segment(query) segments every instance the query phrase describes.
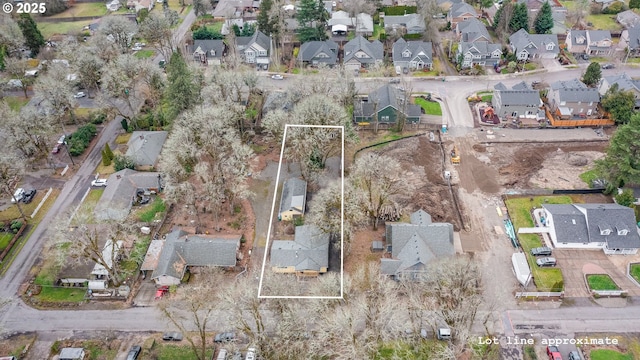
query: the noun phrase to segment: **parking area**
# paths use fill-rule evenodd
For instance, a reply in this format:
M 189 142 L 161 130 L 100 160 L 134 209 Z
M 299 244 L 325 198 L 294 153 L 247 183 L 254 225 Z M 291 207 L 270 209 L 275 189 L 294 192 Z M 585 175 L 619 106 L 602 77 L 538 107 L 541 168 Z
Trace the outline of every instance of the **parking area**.
M 145 307 L 150 306 L 155 306 L 155 297 L 157 289 L 155 284 L 151 281 L 142 281 L 139 289 L 134 301 L 135 306 Z

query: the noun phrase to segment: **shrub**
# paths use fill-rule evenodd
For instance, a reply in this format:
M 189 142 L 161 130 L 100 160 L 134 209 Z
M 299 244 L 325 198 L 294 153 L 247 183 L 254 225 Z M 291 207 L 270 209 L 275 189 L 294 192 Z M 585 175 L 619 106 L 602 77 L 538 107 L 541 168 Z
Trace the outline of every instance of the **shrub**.
M 12 221 L 11 226 L 10 225 L 11 230 L 15 235 L 23 225 L 21 221 L 17 220 L 13 220 L 15 221 Z
M 114 160 L 114 168 L 116 172 L 127 168 L 130 169 L 134 169 L 135 165 L 133 159 L 127 156 L 118 154 L 114 157 L 113 162 Z
M 86 149 L 95 135 L 97 134 L 97 130 L 95 124 L 88 124 L 81 127 L 75 132 L 70 135 L 68 141 L 69 152 L 71 156 L 77 156 L 82 154 Z
M 101 124 L 106 121 L 107 116 L 106 113 L 102 112 L 99 112 L 95 113 L 91 113 L 90 116 L 90 122 L 93 124 L 97 124 L 95 125 Z
M 606 8 L 605 7 L 602 11 L 603 14 L 617 14 L 625 10 L 626 6 L 623 2 L 614 2 Z

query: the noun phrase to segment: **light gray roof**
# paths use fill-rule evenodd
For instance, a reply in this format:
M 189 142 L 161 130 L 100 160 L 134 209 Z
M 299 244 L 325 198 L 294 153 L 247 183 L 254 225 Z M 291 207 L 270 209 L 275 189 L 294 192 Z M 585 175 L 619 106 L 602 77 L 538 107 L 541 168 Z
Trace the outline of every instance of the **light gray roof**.
M 417 41 L 406 41 L 400 37 L 393 45 L 392 54 L 394 63 L 400 61 L 405 62 L 416 61 L 420 60 L 426 64 L 433 64 L 433 50 L 431 42 Z M 407 50 L 410 54 L 410 58 L 403 58 L 403 53 Z
M 165 242 L 164 240 L 152 240 L 148 248 L 143 262 L 140 268 L 141 271 L 154 270 L 157 268 L 161 252 Z
M 370 42 L 362 36 L 358 36 L 344 44 L 344 57 L 343 62 L 347 62 L 354 58 L 363 64 L 369 64 L 374 63 L 378 60 L 384 60 L 383 45 L 380 41 L 376 40 Z M 360 50 L 367 55 L 364 57 L 354 57 Z
M 456 3 L 452 5 L 450 11 L 449 9 L 449 14 L 451 18 L 454 18 L 462 16 L 468 13 L 475 15 L 473 16 L 478 16 L 478 15 L 474 7 L 464 2 L 459 2 L 461 3 Z
M 308 62 L 313 60 L 319 62 L 333 65 L 336 64 L 337 58 L 338 44 L 331 40 L 325 41 L 311 41 L 302 44 L 298 55 L 298 60 Z M 320 56 L 324 54 L 328 55 L 328 57 Z
M 524 81 L 522 81 L 512 86 L 512 90 L 530 91 L 534 89 L 530 86 L 530 84 Z
M 640 25 L 634 25 L 627 30 L 628 32 L 628 45 L 630 50 L 635 50 L 639 48 L 640 46 Z
M 587 30 L 587 34 L 590 41 L 594 41 L 611 40 L 611 32 L 608 30 Z
M 533 54 L 554 53 L 555 54 L 559 53 L 558 38 L 556 34 L 529 34 L 524 29 L 520 29 L 509 37 L 509 42 L 514 47 L 517 53 L 525 49 L 530 53 Z M 553 50 L 546 50 L 546 44 L 553 44 Z
M 491 40 L 489 33 L 485 25 L 481 21 L 476 18 L 471 18 L 464 21 L 460 22 L 456 25 L 458 33 L 461 34 L 461 41 L 468 42 L 472 42 L 480 40 Z
M 475 55 L 479 55 L 485 57 L 490 56 L 494 51 L 498 50 L 502 54 L 502 49 L 500 44 L 493 44 L 486 41 L 476 41 L 474 42 L 460 42 L 459 45 L 460 53 L 464 54 L 470 52 Z M 496 59 L 497 62 L 500 59 Z
M 72 348 L 68 347 L 66 348 L 62 348 L 60 352 L 59 359 L 62 360 L 74 360 L 81 359 L 81 358 L 84 354 L 84 349 L 82 348 Z
M 556 82 L 551 85 L 552 91 L 557 92 L 559 101 L 574 102 L 600 102 L 600 95 L 596 88 L 589 88 L 583 83 L 576 79 Z
M 640 237 L 638 233 L 633 209 L 616 204 L 584 204 L 556 205 L 544 204 L 543 206 L 553 217 L 553 224 L 558 242 L 575 243 L 607 243 L 608 249 L 640 248 Z M 602 230 L 610 230 L 609 235 L 602 235 Z M 623 230 L 627 231 L 626 235 L 622 235 Z
M 430 215 L 422 210 L 411 214 L 411 223 L 388 223 L 386 227 L 386 234 L 387 242 L 392 244 L 392 260 L 382 259 L 381 264 L 381 271 L 387 275 L 397 275 L 405 271 L 422 271 L 429 262 L 447 256 L 452 256 L 455 252 L 453 241 L 453 225 L 446 223 L 432 223 Z
M 112 174 L 108 177 L 107 185 L 94 211 L 94 212 L 99 219 L 106 219 L 123 220 L 127 216 L 132 205 L 132 201 L 138 189 L 142 189 L 159 191 L 161 186 L 160 172 L 140 172 L 129 169 L 125 169 Z
M 424 31 L 426 27 L 424 19 L 421 15 L 417 14 L 406 14 L 397 16 L 389 15 L 384 17 L 384 23 L 385 27 L 403 26 L 407 28 L 420 28 Z
M 522 83 L 516 84 L 512 89 L 508 89 L 504 84 L 499 83 L 494 86 L 495 91 L 493 95 L 499 97 L 502 105 L 519 106 L 517 105 L 526 106 L 540 106 L 540 97 L 538 91 L 528 88 L 528 85 L 522 85 Z
M 279 213 L 295 209 L 304 214 L 305 208 L 305 203 L 307 188 L 307 182 L 298 178 L 289 178 L 284 182 Z
M 586 45 L 587 39 L 587 35 L 586 37 L 587 30 L 570 29 L 568 34 L 567 36 L 571 38 L 570 39 L 571 43 L 575 45 Z
M 640 15 L 636 14 L 633 10 L 627 10 L 622 12 L 621 12 L 616 15 L 616 20 L 623 26 L 628 28 L 635 25 L 640 24 Z
M 195 52 L 205 54 L 207 58 L 222 58 L 223 52 L 224 54 L 225 45 L 223 40 L 194 40 L 194 43 L 191 47 L 191 53 L 195 54 Z M 211 50 L 215 51 L 212 55 Z
M 134 131 L 128 143 L 128 149 L 125 155 L 133 159 L 136 166 L 155 166 L 165 141 L 168 133 L 165 131 Z
M 188 266 L 210 266 L 231 267 L 236 265 L 236 259 L 237 253 L 240 243 L 241 235 L 212 236 L 208 235 L 190 235 L 182 230 L 176 230 L 166 235 L 157 266 L 152 275 L 152 280 L 161 276 L 170 276 L 179 279 L 183 277 Z
M 610 87 L 617 83 L 618 89 L 622 91 L 640 91 L 640 85 L 637 80 L 633 80 L 627 73 L 621 73 L 623 74 L 607 76 L 603 77 L 603 84 L 606 83 Z M 604 96 L 604 93 L 600 94 Z
M 368 96 L 369 103 L 377 102 L 377 109 L 380 111 L 390 106 L 398 111 L 402 111 L 402 106 L 399 105 L 398 99 L 401 98 L 396 87 L 387 84 L 370 93 Z M 406 106 L 406 116 L 413 117 L 420 116 L 421 114 L 420 106 L 410 104 Z M 365 116 L 373 116 L 373 106 L 371 106 L 370 114 L 362 114 Z
M 252 36 L 247 36 L 241 37 L 243 36 L 236 37 L 236 43 L 238 44 L 239 50 L 243 50 L 255 44 L 259 45 L 259 46 L 268 51 L 270 50 L 270 37 L 261 32 L 262 31 L 257 30 Z
M 309 270 L 318 271 L 322 268 L 328 268 L 329 264 L 329 234 L 323 232 L 313 225 L 303 225 L 295 227 L 295 236 L 294 240 L 275 240 L 272 245 L 270 254 L 271 264 L 274 267 L 295 267 L 295 271 L 302 271 Z

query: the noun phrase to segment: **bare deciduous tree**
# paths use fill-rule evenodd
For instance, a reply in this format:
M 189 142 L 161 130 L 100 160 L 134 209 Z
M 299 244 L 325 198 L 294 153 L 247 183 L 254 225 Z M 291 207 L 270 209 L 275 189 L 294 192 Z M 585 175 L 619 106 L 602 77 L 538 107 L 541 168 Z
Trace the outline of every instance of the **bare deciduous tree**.
M 110 15 L 102 18 L 98 29 L 98 33 L 110 38 L 119 48 L 121 53 L 126 53 L 130 47 L 133 37 L 137 32 L 137 26 L 131 21 L 125 17 L 113 15 Z
M 13 199 L 15 185 L 21 178 L 24 173 L 24 159 L 19 158 L 13 151 L 13 149 L 3 146 L 0 152 L 0 191 L 4 194 Z M 26 216 L 23 211 L 20 201 L 14 201 L 21 215 L 22 219 L 26 221 Z M 19 200 L 18 198 L 13 200 Z
M 74 109 L 77 105 L 77 102 L 73 95 L 74 91 L 72 84 L 67 78 L 68 74 L 68 68 L 62 63 L 49 64 L 46 74 L 40 75 L 34 85 L 34 97 L 37 102 L 46 115 L 52 117 L 56 123 L 60 126 L 64 133 L 67 133 L 64 126 L 68 114 L 74 121 Z
M 91 97 L 92 91 L 97 91 L 99 82 L 101 77 L 102 70 L 105 65 L 104 61 L 96 55 L 95 47 L 84 47 L 77 50 L 73 65 L 80 82 L 87 91 L 89 97 Z
M 4 12 L 0 14 L 0 46 L 5 47 L 7 55 L 12 55 L 20 49 L 23 45 L 25 40 L 21 30 L 17 23 L 13 19 L 11 15 Z
M 170 59 L 172 53 L 174 48 L 177 48 L 177 44 L 175 44 L 172 30 L 170 20 L 165 16 L 155 12 L 151 12 L 148 17 L 144 20 L 140 26 L 140 35 L 144 38 L 162 55 L 164 59 Z
M 49 137 L 54 131 L 55 124 L 52 124 L 52 118 L 48 117 L 29 104 L 21 109 L 19 114 L 3 106 L 0 110 L 0 117 L 5 120 L 0 124 L 0 128 L 6 136 L 5 143 L 7 147 L 18 150 L 23 158 L 36 159 L 40 159 L 49 155 L 49 146 L 48 141 Z
M 14 58 L 5 58 L 5 70 L 11 77 L 11 79 L 20 80 L 20 87 L 24 94 L 25 98 L 28 98 L 28 87 L 32 85 L 35 79 L 33 76 L 29 76 L 26 72 L 29 68 L 27 60 L 18 59 Z

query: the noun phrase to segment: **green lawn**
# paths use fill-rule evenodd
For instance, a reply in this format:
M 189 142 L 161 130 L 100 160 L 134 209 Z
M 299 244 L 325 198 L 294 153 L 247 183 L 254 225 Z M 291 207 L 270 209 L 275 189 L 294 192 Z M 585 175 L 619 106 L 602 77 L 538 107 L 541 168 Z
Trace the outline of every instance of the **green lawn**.
M 149 222 L 153 221 L 157 213 L 163 213 L 166 209 L 165 205 L 163 201 L 160 197 L 156 196 L 155 200 L 153 202 L 150 206 L 146 206 L 137 213 L 138 220 L 145 222 Z
M 47 302 L 79 302 L 83 301 L 86 290 L 85 288 L 59 287 L 53 287 L 55 275 L 47 272 L 41 272 L 35 279 L 34 283 L 41 286 L 42 288 L 41 292 L 36 296 L 40 301 Z
M 166 345 L 162 345 L 158 344 L 156 360 L 191 360 L 196 359 L 196 355 L 194 354 L 193 349 L 189 346 Z M 212 350 L 211 349 L 206 352 L 208 353 L 206 357 L 207 359 L 211 357 Z
M 591 360 L 634 360 L 633 355 L 629 354 L 623 354 L 617 351 L 608 349 L 599 349 L 595 350 L 591 350 L 589 354 Z
M 207 24 L 207 28 L 211 29 L 216 32 L 219 33 L 221 33 L 222 28 L 224 24 L 224 21 L 220 20 L 222 21 L 216 21 L 212 23 Z
M 420 98 L 415 98 L 415 104 L 420 106 L 424 109 L 426 114 L 433 115 L 442 115 L 442 111 L 439 103 L 438 102 L 430 101 Z
M 7 104 L 10 108 L 12 110 L 17 112 L 18 111 L 29 102 L 29 99 L 21 96 L 7 96 L 3 98 Z
M 9 242 L 10 242 L 14 235 L 13 233 L 1 232 L 0 235 L 0 252 L 4 250 L 7 246 Z
M 374 25 L 374 30 L 372 35 L 370 38 L 370 40 L 378 40 L 380 37 L 380 35 L 385 33 L 384 27 L 381 25 Z
M 89 20 L 84 21 L 64 22 L 52 23 L 54 22 L 42 22 L 37 24 L 40 31 L 45 39 L 47 39 L 55 34 L 71 34 L 80 33 L 84 27 L 89 25 L 93 21 Z
M 482 102 L 491 103 L 492 101 L 492 99 L 493 95 L 491 94 L 487 94 L 489 95 L 482 95 L 481 98 Z
M 104 2 L 97 2 L 95 3 L 76 3 L 68 9 L 61 13 L 54 15 L 50 16 L 50 18 L 69 18 L 91 16 L 102 16 L 107 14 L 107 9 Z
M 154 54 L 155 52 L 152 50 L 141 50 L 139 51 L 138 51 L 133 55 L 137 58 L 142 59 L 151 58 Z
M 570 196 L 539 196 L 534 198 L 524 197 L 507 199 L 505 203 L 508 209 L 510 217 L 513 223 L 520 244 L 522 248 L 527 255 L 528 262 L 530 266 L 535 283 L 539 291 L 559 291 L 553 287 L 559 287 L 563 283 L 563 279 L 561 270 L 557 268 L 542 268 L 538 267 L 533 256 L 529 252 L 531 248 L 542 246 L 541 238 L 535 234 L 517 234 L 519 227 L 532 227 L 535 225 L 529 211 L 534 207 L 539 208 L 543 203 L 554 204 L 569 204 L 572 202 Z
M 608 274 L 597 274 L 595 275 L 587 275 L 587 281 L 591 290 L 619 290 L 619 288 L 611 278 Z
M 579 175 L 580 179 L 584 181 L 590 188 L 593 186 L 593 181 L 598 178 L 597 174 L 594 168 Z
M 588 15 L 585 20 L 593 24 L 593 28 L 598 29 L 609 30 L 614 31 L 621 30 L 621 24 L 617 23 L 615 19 L 616 15 L 600 14 L 595 15 Z

